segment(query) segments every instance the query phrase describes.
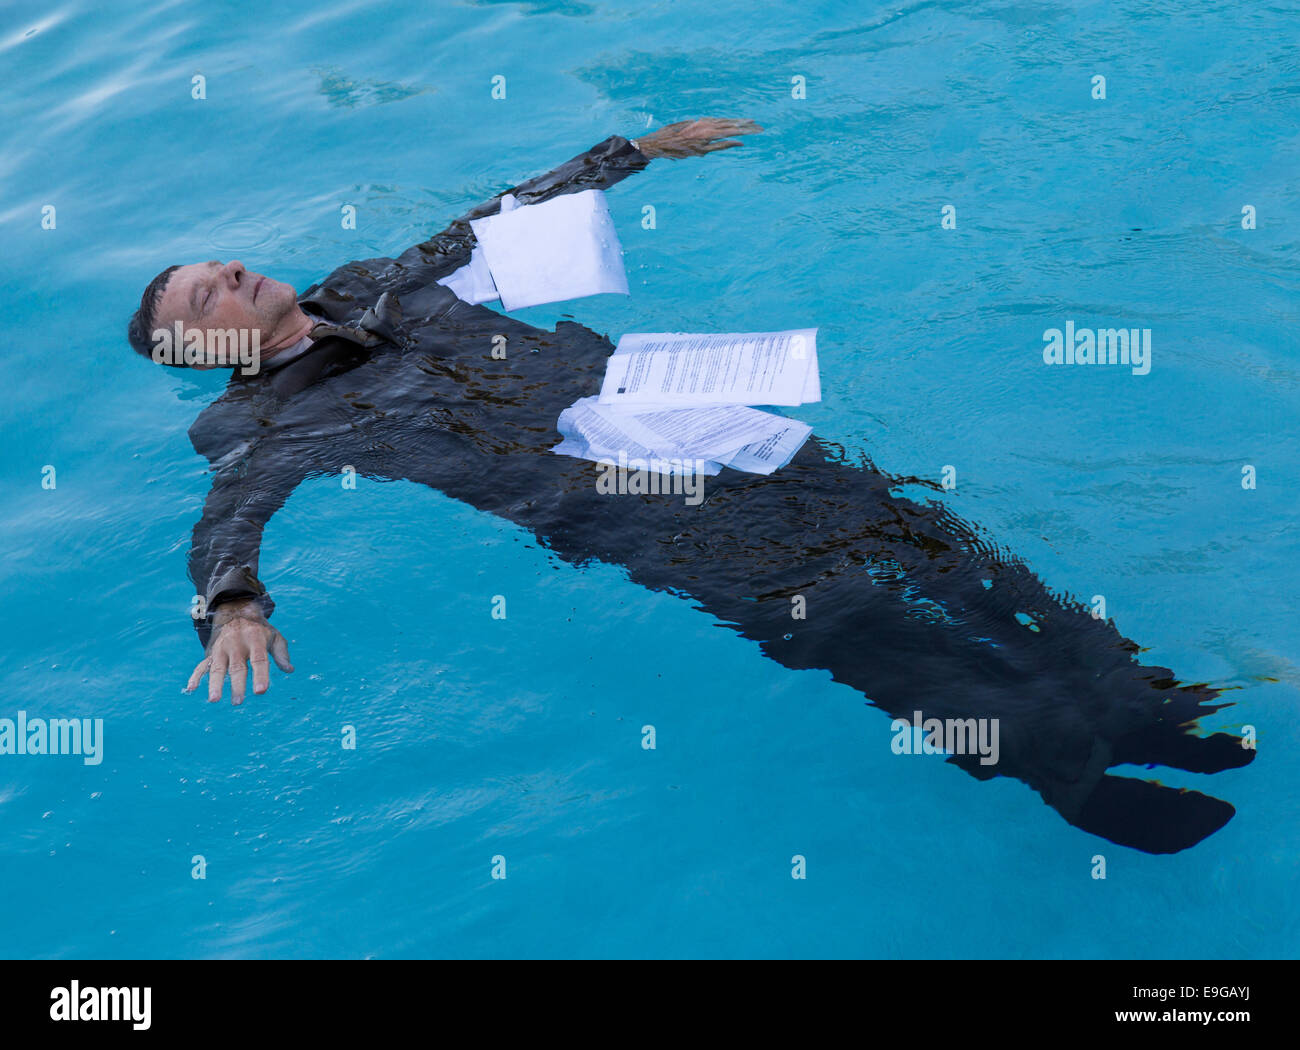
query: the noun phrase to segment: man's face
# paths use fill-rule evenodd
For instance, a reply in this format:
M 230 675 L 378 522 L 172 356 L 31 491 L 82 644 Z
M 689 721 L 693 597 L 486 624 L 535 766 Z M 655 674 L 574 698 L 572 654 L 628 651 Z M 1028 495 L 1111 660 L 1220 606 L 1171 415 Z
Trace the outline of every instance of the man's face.
M 179 319 L 185 329 L 237 329 L 258 330 L 262 347 L 271 345 L 274 338 L 282 337 L 286 322 L 296 307 L 296 292 L 292 286 L 249 271 L 237 260 L 224 264 L 214 261 L 183 266 L 174 272 L 168 282 L 155 315 L 155 328 L 171 328 Z

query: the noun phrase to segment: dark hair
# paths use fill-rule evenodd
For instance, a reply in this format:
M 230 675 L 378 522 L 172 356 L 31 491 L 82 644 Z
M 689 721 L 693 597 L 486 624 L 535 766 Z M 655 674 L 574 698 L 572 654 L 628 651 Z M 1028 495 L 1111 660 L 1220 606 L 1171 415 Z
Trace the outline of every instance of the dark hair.
M 154 344 L 152 337 L 158 307 L 171 276 L 180 266 L 175 264 L 164 270 L 155 277 L 144 290 L 139 308 L 129 321 L 127 333 L 129 343 L 138 353 L 152 360 Z

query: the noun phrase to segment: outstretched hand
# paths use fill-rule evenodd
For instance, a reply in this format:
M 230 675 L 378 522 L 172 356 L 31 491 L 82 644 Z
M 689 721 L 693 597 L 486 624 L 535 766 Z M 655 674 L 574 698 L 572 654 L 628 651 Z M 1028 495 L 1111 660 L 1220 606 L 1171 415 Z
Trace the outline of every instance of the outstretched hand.
M 214 629 L 205 658 L 196 666 L 184 691 L 192 694 L 204 675 L 208 675 L 208 702 L 220 702 L 226 677 L 230 678 L 232 704 L 239 705 L 244 701 L 248 665 L 253 668 L 253 690 L 255 694 L 265 693 L 269 686 L 269 668 L 268 651 L 283 672 L 291 673 L 294 669 L 290 661 L 286 642 L 281 633 L 269 624 L 255 601 L 240 601 L 222 604 L 214 612 Z
M 646 158 L 665 157 L 677 160 L 743 145 L 739 140 L 726 138 L 730 136 L 753 134 L 763 130 L 762 126 L 749 119 L 703 118 L 670 124 L 636 140 L 638 149 Z

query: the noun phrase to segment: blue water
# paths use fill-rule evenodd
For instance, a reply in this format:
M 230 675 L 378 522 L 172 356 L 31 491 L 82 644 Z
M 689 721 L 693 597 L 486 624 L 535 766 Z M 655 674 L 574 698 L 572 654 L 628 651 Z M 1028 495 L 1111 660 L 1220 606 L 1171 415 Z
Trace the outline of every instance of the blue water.
M 9 307 L 1 369 L 0 714 L 105 720 L 103 765 L 68 758 L 0 756 L 0 954 L 7 956 L 720 956 L 1295 957 L 1300 939 L 1296 584 L 1300 251 L 1295 209 L 1300 71 L 1293 4 L 930 3 L 488 3 L 90 4 L 0 8 L 0 227 Z M 547 328 L 567 314 L 600 331 L 819 329 L 824 402 L 791 412 L 890 471 L 933 478 L 955 465 L 958 487 L 943 497 L 1064 592 L 1103 596 L 1120 630 L 1185 679 L 1234 688 L 1205 728 L 1258 727 L 1259 761 L 1215 776 L 1147 773 L 1231 800 L 1238 816 L 1199 846 L 1171 857 L 1140 854 L 1074 829 L 1016 780 L 979 783 L 938 759 L 892 755 L 888 719 L 823 672 L 789 672 L 679 598 L 639 590 L 615 567 L 558 564 L 526 532 L 411 484 L 308 482 L 267 527 L 261 568 L 298 671 L 239 709 L 180 692 L 197 659 L 184 560 L 208 482 L 185 431 L 222 380 L 152 367 L 127 350 L 122 330 L 145 282 L 168 263 L 234 257 L 303 288 L 345 260 L 398 253 L 480 201 L 605 139 L 697 115 L 752 116 L 769 129 L 741 149 L 699 160 L 658 162 L 609 193 L 633 292 L 524 311 Z M 1152 328 L 1152 372 L 1043 366 L 1042 331 L 1067 322 Z M 343 203 L 358 207 L 358 230 L 339 228 Z M 494 594 L 508 595 L 509 619 L 490 618 Z M 507 76 L 507 100 L 489 97 L 493 75 Z M 939 228 L 943 205 L 956 206 L 957 229 Z M 644 724 L 657 727 L 657 750 L 640 748 Z M 807 880 L 791 879 L 793 855 L 807 857 Z

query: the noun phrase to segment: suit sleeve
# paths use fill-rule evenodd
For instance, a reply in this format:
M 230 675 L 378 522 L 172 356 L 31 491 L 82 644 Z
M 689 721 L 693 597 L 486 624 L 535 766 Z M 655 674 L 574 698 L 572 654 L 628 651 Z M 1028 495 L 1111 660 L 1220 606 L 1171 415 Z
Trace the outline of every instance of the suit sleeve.
M 287 499 L 304 475 L 287 462 L 272 471 L 255 450 L 252 454 L 215 472 L 201 518 L 194 528 L 188 571 L 197 593 L 205 598 L 205 616 L 194 619 L 201 643 L 206 647 L 212 630 L 212 612 L 226 601 L 255 598 L 268 618 L 275 606 L 258 576 L 261 541 L 265 525 Z
M 619 136 L 613 136 L 549 172 L 503 191 L 488 201 L 472 209 L 437 235 L 403 253 L 395 262 L 411 274 L 407 280 L 397 282 L 408 286 L 440 279 L 467 262 L 476 241 L 469 221 L 499 213 L 502 197 L 512 193 L 520 206 L 540 203 L 563 194 L 580 192 L 591 189 L 606 190 L 649 164 L 649 160 L 628 140 Z

